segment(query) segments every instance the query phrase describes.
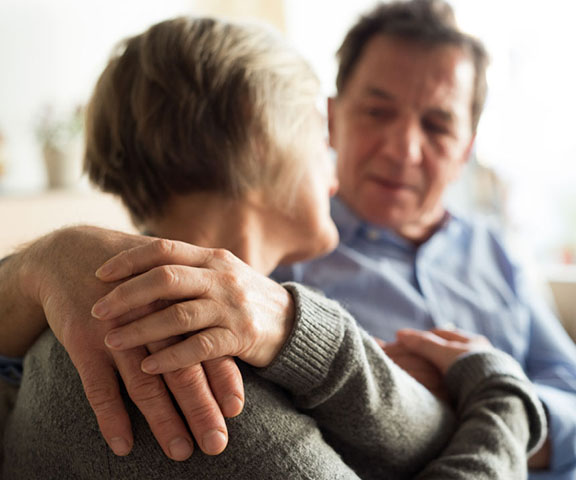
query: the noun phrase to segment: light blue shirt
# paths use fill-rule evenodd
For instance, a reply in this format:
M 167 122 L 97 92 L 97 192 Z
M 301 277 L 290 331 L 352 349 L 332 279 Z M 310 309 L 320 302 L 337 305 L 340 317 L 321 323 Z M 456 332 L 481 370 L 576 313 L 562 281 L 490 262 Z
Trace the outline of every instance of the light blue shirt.
M 332 214 L 340 232 L 341 242 L 334 252 L 323 258 L 277 269 L 272 276 L 279 281 L 294 280 L 322 290 L 326 295 L 339 301 L 351 312 L 362 326 L 373 335 L 387 341 L 394 341 L 396 329 L 408 327 L 427 329 L 438 327 L 453 327 L 485 335 L 496 347 L 512 355 L 523 367 L 534 384 L 549 414 L 552 443 L 552 472 L 532 474 L 531 479 L 576 480 L 576 347 L 544 302 L 529 291 L 520 270 L 510 259 L 498 238 L 485 226 L 450 216 L 428 241 L 418 248 L 389 230 L 373 226 L 362 221 L 339 200 L 333 199 Z

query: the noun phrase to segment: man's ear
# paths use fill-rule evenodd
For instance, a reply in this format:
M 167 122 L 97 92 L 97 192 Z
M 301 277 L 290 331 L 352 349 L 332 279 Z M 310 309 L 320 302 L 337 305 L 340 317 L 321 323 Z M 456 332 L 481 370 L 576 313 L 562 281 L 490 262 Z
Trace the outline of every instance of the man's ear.
M 453 170 L 450 176 L 450 182 L 456 181 L 460 176 L 463 169 L 469 161 L 471 156 L 475 141 L 476 136 L 477 135 L 473 134 L 467 146 L 463 152 L 459 164 L 457 168 Z
M 335 148 L 336 135 L 335 132 L 335 114 L 334 110 L 335 110 L 337 101 L 336 97 L 329 97 L 327 100 L 327 107 L 328 125 L 329 143 L 330 147 Z
M 474 133 L 471 137 L 471 138 L 468 145 L 465 150 L 464 153 L 461 164 L 464 165 L 469 162 L 475 142 L 476 138 L 476 134 Z

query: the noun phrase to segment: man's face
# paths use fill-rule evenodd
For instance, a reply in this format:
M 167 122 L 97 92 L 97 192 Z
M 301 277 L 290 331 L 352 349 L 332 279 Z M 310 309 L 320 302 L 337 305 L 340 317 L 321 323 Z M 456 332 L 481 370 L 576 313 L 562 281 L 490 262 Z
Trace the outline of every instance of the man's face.
M 424 240 L 443 217 L 442 196 L 448 184 L 458 177 L 462 165 L 466 162 L 473 139 L 471 124 L 471 108 L 474 79 L 474 67 L 469 56 L 462 50 L 453 46 L 426 47 L 378 34 L 368 42 L 344 89 L 336 99 L 331 99 L 329 104 L 330 142 L 338 154 L 337 173 L 340 185 L 339 193 L 348 206 L 366 221 L 393 229 L 402 236 L 415 241 Z

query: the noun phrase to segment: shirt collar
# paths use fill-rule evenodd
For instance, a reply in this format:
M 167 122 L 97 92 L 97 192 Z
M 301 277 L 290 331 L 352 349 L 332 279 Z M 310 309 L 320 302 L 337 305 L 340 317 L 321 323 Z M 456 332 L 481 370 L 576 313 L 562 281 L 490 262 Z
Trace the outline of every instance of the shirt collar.
M 398 235 L 392 230 L 387 228 L 374 225 L 361 219 L 336 195 L 331 201 L 331 211 L 332 217 L 339 230 L 340 240 L 343 244 L 347 244 L 357 238 L 362 238 L 374 243 L 379 243 L 394 244 L 403 249 L 412 251 L 418 248 L 413 243 Z M 423 245 L 428 243 L 441 232 L 445 232 L 457 227 L 458 221 L 457 217 L 447 211 L 438 230 Z

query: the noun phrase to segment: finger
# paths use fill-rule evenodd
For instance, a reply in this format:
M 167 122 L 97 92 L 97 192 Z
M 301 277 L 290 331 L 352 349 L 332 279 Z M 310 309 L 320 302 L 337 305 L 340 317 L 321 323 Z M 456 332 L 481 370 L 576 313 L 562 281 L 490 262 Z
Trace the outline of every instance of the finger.
M 104 320 L 112 319 L 160 300 L 174 300 L 197 297 L 207 294 L 212 284 L 212 276 L 210 270 L 176 265 L 171 265 L 154 268 L 119 285 L 95 303 L 92 309 L 92 315 L 96 318 Z
M 134 349 L 124 352 L 112 352 L 113 358 L 124 381 L 129 396 L 147 420 L 152 432 L 166 455 L 173 460 L 181 461 L 186 459 L 192 454 L 193 448 L 192 440 L 169 395 L 165 385 L 160 376 L 154 376 L 143 373 L 140 368 L 141 361 L 146 355 L 146 349 Z
M 431 363 L 431 362 L 420 356 L 415 354 L 407 354 L 402 356 L 397 359 L 393 359 L 393 361 L 406 370 L 412 372 L 432 372 L 438 374 L 439 372 L 436 366 Z
M 391 358 L 404 355 L 410 353 L 400 343 L 396 342 L 392 342 L 394 343 L 388 343 L 383 347 L 382 347 L 385 353 Z
M 170 337 L 182 335 L 209 327 L 217 326 L 220 318 L 219 310 L 211 301 L 203 300 L 196 300 L 187 302 L 176 303 L 165 309 L 142 318 L 110 331 L 105 338 L 106 345 L 112 349 L 123 350 L 160 341 Z
M 164 378 L 167 385 L 185 417 L 191 431 L 202 451 L 209 455 L 217 455 L 225 449 L 228 441 L 228 434 L 226 424 L 220 407 L 213 393 L 201 363 L 189 367 L 165 374 Z M 156 352 L 182 340 L 178 336 L 148 345 L 149 352 Z
M 373 337 L 376 342 L 380 348 L 384 349 L 387 347 L 388 343 L 381 339 L 377 337 Z
M 93 357 L 93 363 L 75 363 L 87 398 L 96 417 L 102 435 L 109 446 L 116 455 L 123 456 L 128 455 L 132 448 L 133 442 L 130 420 L 122 400 L 115 371 L 107 358 L 97 359 Z
M 244 393 L 242 377 L 234 358 L 230 357 L 225 357 L 203 362 L 204 370 L 208 379 L 214 395 L 224 416 L 229 418 L 234 417 L 240 414 L 244 405 Z
M 485 336 L 477 334 L 468 333 L 460 331 L 456 331 L 437 329 L 435 329 L 430 331 L 440 337 L 448 341 L 456 342 L 464 346 L 469 346 L 470 350 L 493 347 L 491 343 Z
M 436 335 L 446 340 L 451 341 L 463 342 L 467 342 L 476 335 L 469 334 L 467 335 L 460 331 L 456 330 L 436 329 L 432 329 L 431 332 Z
M 190 266 L 204 266 L 213 255 L 213 250 L 192 245 L 187 243 L 162 239 L 158 239 L 141 246 L 126 250 L 116 255 L 103 264 L 96 272 L 96 276 L 101 280 L 108 282 L 115 281 L 146 271 L 154 267 L 169 264 L 178 264 Z
M 184 340 L 151 355 L 143 361 L 141 366 L 143 371 L 152 374 L 164 373 L 168 372 L 225 356 L 236 356 L 239 352 L 239 348 L 236 337 L 228 330 L 220 328 L 212 328 L 202 331 Z
M 430 361 L 444 372 L 447 368 L 447 364 L 453 358 L 447 359 L 446 357 L 449 352 L 447 352 L 447 341 L 442 338 L 437 336 L 430 332 L 420 331 L 408 329 L 404 329 L 397 332 L 398 341 L 404 345 L 409 350 L 417 354 Z

